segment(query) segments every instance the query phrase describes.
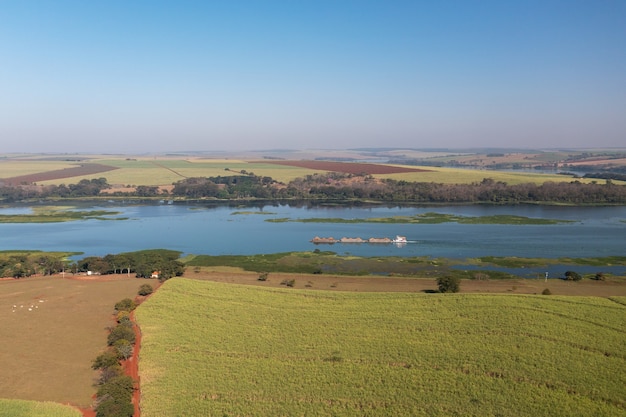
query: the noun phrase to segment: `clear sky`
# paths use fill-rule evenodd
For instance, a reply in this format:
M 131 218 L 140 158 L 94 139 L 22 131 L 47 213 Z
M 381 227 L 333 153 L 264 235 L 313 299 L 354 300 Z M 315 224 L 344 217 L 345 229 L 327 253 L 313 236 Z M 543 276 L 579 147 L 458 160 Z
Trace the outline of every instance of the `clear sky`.
M 522 147 L 535 148 L 626 147 L 626 0 L 466 0 L 454 1 L 350 0 L 150 1 L 128 0 L 0 0 L 0 152 L 139 152 L 378 147 Z

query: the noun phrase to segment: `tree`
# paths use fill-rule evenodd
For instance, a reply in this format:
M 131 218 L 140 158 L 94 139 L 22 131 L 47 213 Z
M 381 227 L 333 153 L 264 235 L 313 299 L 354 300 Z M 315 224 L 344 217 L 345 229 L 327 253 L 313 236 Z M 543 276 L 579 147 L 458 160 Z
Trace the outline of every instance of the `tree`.
M 111 332 L 107 338 L 108 345 L 112 346 L 119 340 L 126 339 L 129 343 L 134 344 L 135 342 L 135 336 L 134 331 L 131 326 L 121 325 L 117 325 Z
M 133 346 L 128 340 L 124 339 L 118 339 L 113 345 L 117 353 L 118 358 L 126 360 L 133 355 Z
M 576 272 L 574 271 L 566 271 L 565 273 L 565 277 L 567 280 L 578 281 L 582 279 L 582 276 Z
M 119 312 L 120 311 L 131 311 L 135 309 L 136 308 L 136 304 L 133 300 L 129 298 L 126 298 L 122 300 L 115 304 L 115 310 Z
M 447 275 L 449 276 L 444 276 L 437 278 L 437 283 L 439 292 L 444 293 L 454 293 L 459 292 L 460 288 L 460 279 L 457 277 Z
M 139 289 L 138 291 L 138 295 L 142 296 L 146 296 L 153 293 L 153 287 L 149 284 L 142 284 Z
M 118 364 L 118 357 L 116 353 L 110 350 L 108 350 L 101 354 L 93 361 L 92 365 L 92 369 L 96 370 L 100 369 L 104 369 Z

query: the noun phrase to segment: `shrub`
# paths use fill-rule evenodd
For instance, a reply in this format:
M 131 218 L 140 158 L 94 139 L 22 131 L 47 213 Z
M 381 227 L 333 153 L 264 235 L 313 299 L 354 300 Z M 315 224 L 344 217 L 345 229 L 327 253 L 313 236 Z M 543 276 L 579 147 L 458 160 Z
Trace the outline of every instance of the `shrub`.
M 592 279 L 601 281 L 605 281 L 606 279 L 606 277 L 604 273 L 603 272 L 599 272 L 595 274 L 595 275 Z
M 122 300 L 115 304 L 115 307 L 114 307 L 116 311 L 127 311 L 129 312 L 135 309 L 137 305 L 136 304 L 133 300 L 129 298 L 126 298 Z
M 552 294 L 550 290 L 551 289 L 545 288 L 542 292 L 541 294 L 544 295 L 550 295 Z
M 92 369 L 96 370 L 100 369 L 104 369 L 118 364 L 118 357 L 116 353 L 112 351 L 108 350 L 100 355 L 92 362 Z
M 133 352 L 133 346 L 128 340 L 124 339 L 119 339 L 112 344 L 115 349 L 118 358 L 125 360 L 132 356 Z
M 143 284 L 139 287 L 138 294 L 138 295 L 142 296 L 146 296 L 149 295 L 153 293 L 153 287 L 149 284 Z
M 122 325 L 118 325 L 112 330 L 108 336 L 107 341 L 108 345 L 112 346 L 119 340 L 124 339 L 133 344 L 135 343 L 135 335 L 133 329 L 130 327 Z
M 295 283 L 295 279 L 291 279 L 291 280 L 286 279 L 282 281 L 280 285 L 284 285 L 290 287 L 294 287 Z
M 269 273 L 267 272 L 263 272 L 259 274 L 258 281 L 267 281 Z
M 565 273 L 565 277 L 567 280 L 578 281 L 582 279 L 582 276 L 576 272 L 574 271 L 566 271 Z
M 132 402 L 114 398 L 110 396 L 106 396 L 101 400 L 99 400 L 97 405 L 95 409 L 96 411 L 96 417 L 132 417 L 134 413 L 134 407 Z
M 437 278 L 437 283 L 439 292 L 444 293 L 457 293 L 460 289 L 460 278 L 453 276 L 445 276 Z

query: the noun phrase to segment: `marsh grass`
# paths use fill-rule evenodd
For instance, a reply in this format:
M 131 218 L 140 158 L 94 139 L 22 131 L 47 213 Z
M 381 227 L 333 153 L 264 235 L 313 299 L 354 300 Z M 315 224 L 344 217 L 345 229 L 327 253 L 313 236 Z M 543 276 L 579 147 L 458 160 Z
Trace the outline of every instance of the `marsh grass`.
M 124 220 L 127 218 L 114 218 L 110 217 L 121 213 L 117 211 L 97 210 L 76 210 L 71 207 L 34 207 L 32 214 L 22 214 L 0 215 L 0 223 L 44 223 L 63 222 L 94 219 L 99 220 Z
M 337 218 L 304 218 L 294 219 L 286 218 L 268 219 L 265 221 L 278 223 L 289 222 L 314 223 L 375 223 L 398 224 L 437 224 L 451 222 L 455 222 L 461 224 L 499 224 L 522 225 L 548 225 L 573 222 L 568 220 L 564 220 L 537 218 L 532 218 L 521 216 L 505 215 L 480 216 L 476 217 L 464 216 L 431 212 L 409 216 L 399 216 L 381 217 L 349 219 Z
M 140 367 L 142 382 L 142 416 L 205 415 L 410 416 L 620 416 L 626 415 L 624 390 L 626 307 L 604 298 L 544 296 L 322 292 L 308 289 L 273 289 L 177 279 L 170 280 L 135 312 L 143 333 Z

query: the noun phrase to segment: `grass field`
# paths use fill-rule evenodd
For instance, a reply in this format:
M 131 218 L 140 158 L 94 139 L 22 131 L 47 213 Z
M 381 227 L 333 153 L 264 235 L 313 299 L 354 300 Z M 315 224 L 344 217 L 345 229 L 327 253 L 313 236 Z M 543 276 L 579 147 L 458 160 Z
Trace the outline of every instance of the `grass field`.
M 42 402 L 18 400 L 8 400 L 0 399 L 0 417 L 80 417 L 81 413 L 76 409 L 69 406 L 48 402 Z
M 357 293 L 261 288 L 173 278 L 135 312 L 143 333 L 140 367 L 142 382 L 142 416 L 356 416 L 626 416 L 626 329 L 626 297 L 617 298 L 452 294 Z
M 127 277 L 123 275 L 108 281 L 64 279 L 60 277 L 33 277 L 16 280 L 0 280 L 0 339 L 3 343 L 0 359 L 0 398 L 60 402 L 85 407 L 90 405 L 95 391 L 93 384 L 96 373 L 91 370 L 91 361 L 106 348 L 107 326 L 113 325 L 112 316 L 114 303 L 124 298 L 135 296 L 140 285 L 146 281 Z

